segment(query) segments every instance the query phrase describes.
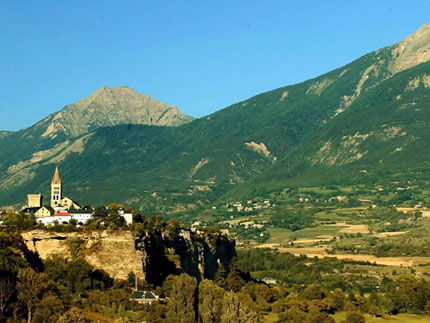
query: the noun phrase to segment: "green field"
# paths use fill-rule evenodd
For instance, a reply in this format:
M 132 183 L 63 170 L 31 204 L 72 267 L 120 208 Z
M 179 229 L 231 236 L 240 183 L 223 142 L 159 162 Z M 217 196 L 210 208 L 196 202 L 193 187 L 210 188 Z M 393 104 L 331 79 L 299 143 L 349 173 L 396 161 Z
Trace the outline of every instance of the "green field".
M 270 228 L 266 231 L 270 232 L 271 238 L 266 242 L 271 243 L 285 243 L 295 239 L 314 239 L 320 236 L 327 235 L 333 236 L 337 234 L 341 229 L 346 228 L 346 226 L 316 226 L 318 227 L 307 228 L 293 232 L 289 230 L 281 228 Z
M 422 316 L 411 314 L 399 314 L 395 316 L 387 316 L 375 318 L 375 317 L 369 315 L 365 315 L 366 323 L 419 323 L 430 322 L 430 316 Z M 269 323 L 276 322 L 278 319 L 278 315 L 272 312 L 268 315 L 264 316 L 264 322 Z M 346 316 L 346 312 L 339 312 L 332 316 L 337 323 L 344 321 Z
M 430 316 L 422 316 L 411 314 L 399 314 L 394 316 L 387 316 L 376 318 L 369 315 L 365 315 L 366 323 L 419 323 L 430 322 Z M 332 316 L 337 321 L 335 322 L 340 322 L 344 321 L 346 316 L 346 312 L 339 312 Z
M 366 207 L 354 207 L 350 208 L 338 208 L 334 209 L 328 208 L 326 210 L 318 212 L 314 215 L 320 220 L 327 221 L 345 221 L 351 219 L 357 218 L 359 216 L 360 212 L 367 209 Z

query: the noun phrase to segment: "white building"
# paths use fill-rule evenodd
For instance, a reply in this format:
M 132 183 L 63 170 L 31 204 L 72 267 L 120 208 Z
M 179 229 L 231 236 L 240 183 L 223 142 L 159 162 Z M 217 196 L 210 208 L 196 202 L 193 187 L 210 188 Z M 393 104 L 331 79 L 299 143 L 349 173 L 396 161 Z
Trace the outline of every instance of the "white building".
M 81 209 L 79 210 L 69 210 L 71 217 L 77 221 L 79 225 L 83 225 L 84 224 L 93 217 L 94 211 L 90 209 L 88 210 Z
M 46 226 L 48 226 L 52 225 L 56 222 L 58 222 L 58 224 L 68 224 L 72 217 L 69 213 L 65 212 L 59 212 L 51 216 L 41 217 L 37 218 L 37 221 L 40 222 Z

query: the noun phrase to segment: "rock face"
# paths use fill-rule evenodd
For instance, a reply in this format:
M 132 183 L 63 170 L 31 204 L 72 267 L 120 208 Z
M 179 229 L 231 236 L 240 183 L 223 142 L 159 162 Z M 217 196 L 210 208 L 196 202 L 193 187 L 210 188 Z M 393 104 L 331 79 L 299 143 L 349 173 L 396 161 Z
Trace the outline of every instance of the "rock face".
M 163 231 L 148 233 L 137 235 L 129 231 L 99 231 L 88 233 L 56 233 L 37 230 L 21 234 L 29 250 L 38 252 L 41 258 L 45 259 L 52 255 L 58 254 L 67 258 L 71 258 L 71 242 L 80 241 L 81 245 L 79 254 L 85 258 L 93 267 L 105 270 L 111 277 L 119 279 L 126 279 L 129 273 L 133 272 L 139 277 L 145 278 L 147 282 L 160 285 L 169 274 L 177 274 L 184 272 L 199 279 L 208 278 L 213 278 L 220 263 L 228 265 L 236 253 L 235 248 L 235 241 L 226 235 L 219 233 L 192 233 L 187 231 L 179 235 L 172 235 Z
M 214 233 L 200 232 L 194 233 L 184 230 L 178 235 L 170 234 L 165 232 L 159 233 L 144 234 L 138 239 L 136 248 L 144 253 L 143 265 L 146 281 L 156 285 L 160 285 L 168 275 L 184 272 L 200 280 L 205 278 L 209 279 L 213 279 L 218 268 L 221 262 L 227 269 L 232 258 L 236 255 L 235 242 L 228 235 L 218 232 Z
M 141 277 L 143 276 L 142 261 L 143 253 L 135 248 L 135 237 L 129 232 L 125 231 L 108 233 L 107 231 L 95 232 L 86 234 L 76 233 L 56 233 L 41 231 L 31 231 L 22 235 L 27 247 L 31 250 L 39 253 L 39 255 L 43 260 L 52 255 L 58 254 L 66 258 L 71 258 L 70 242 L 78 239 L 82 242 L 80 254 L 95 268 L 99 268 L 105 270 L 111 277 L 121 279 L 126 279 L 128 273 L 134 272 Z
M 392 51 L 392 61 L 390 64 L 390 68 L 393 74 L 397 73 L 430 60 L 430 23 L 428 23 L 419 28 L 416 32 L 410 35 L 402 41 L 396 45 L 394 47 Z
M 68 137 L 75 137 L 88 132 L 97 128 L 122 124 L 140 124 L 164 126 L 178 126 L 194 119 L 192 117 L 182 114 L 176 106 L 172 106 L 165 104 L 153 99 L 149 96 L 140 94 L 128 87 L 119 86 L 112 88 L 103 86 L 90 96 L 76 103 L 70 104 L 60 111 L 48 117 L 42 122 L 46 128 L 41 137 L 48 137 L 55 138 L 59 133 L 63 133 Z
M 6 131 L 0 131 L 0 139 L 5 137 L 13 133 L 14 132 Z

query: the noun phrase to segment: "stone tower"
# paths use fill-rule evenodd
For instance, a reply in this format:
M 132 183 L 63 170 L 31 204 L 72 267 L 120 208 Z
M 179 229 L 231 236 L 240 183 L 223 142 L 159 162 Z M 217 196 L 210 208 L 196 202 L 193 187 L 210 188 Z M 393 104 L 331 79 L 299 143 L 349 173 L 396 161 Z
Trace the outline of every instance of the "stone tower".
M 42 194 L 27 194 L 27 197 L 28 201 L 27 205 L 29 208 L 38 207 L 42 207 L 42 204 L 43 198 Z
M 61 206 L 62 192 L 62 188 L 61 179 L 59 173 L 58 167 L 57 165 L 55 171 L 51 184 L 51 207 L 55 208 L 56 207 Z

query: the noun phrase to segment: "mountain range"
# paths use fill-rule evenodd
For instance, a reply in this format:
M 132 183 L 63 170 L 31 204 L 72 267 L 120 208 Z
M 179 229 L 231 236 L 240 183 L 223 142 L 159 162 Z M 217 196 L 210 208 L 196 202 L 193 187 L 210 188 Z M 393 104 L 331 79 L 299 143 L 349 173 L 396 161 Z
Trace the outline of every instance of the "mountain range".
M 194 119 L 181 113 L 176 107 L 167 105 L 140 94 L 127 87 L 101 88 L 92 95 L 49 116 L 33 126 L 17 132 L 0 132 L 0 205 L 23 204 L 27 193 L 48 193 L 50 180 L 57 163 L 62 174 L 66 194 L 83 203 L 101 204 L 115 201 L 131 205 L 145 212 L 181 212 L 200 208 L 227 199 L 260 196 L 289 186 L 322 185 L 329 183 L 353 183 L 421 179 L 430 179 L 429 123 L 430 69 L 430 25 L 424 25 L 416 32 L 397 44 L 370 53 L 342 67 L 313 79 L 260 94 L 202 118 Z

